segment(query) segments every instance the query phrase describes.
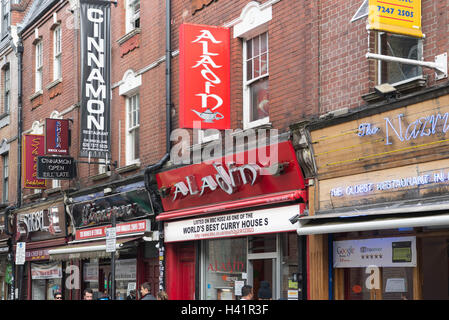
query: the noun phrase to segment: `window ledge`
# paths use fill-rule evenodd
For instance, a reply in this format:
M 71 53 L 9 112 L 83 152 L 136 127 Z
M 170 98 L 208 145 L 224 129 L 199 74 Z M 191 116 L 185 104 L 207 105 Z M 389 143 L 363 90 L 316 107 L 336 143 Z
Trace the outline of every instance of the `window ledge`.
M 140 160 L 136 162 L 122 167 L 116 169 L 115 171 L 119 173 L 122 173 L 132 171 L 140 168 L 141 166 Z
M 425 88 L 427 84 L 427 77 L 421 76 L 423 77 L 420 77 L 414 78 L 409 81 L 401 82 L 403 83 L 393 85 L 396 89 L 399 94 L 403 94 L 408 93 L 411 91 L 415 91 L 418 89 Z M 363 95 L 362 94 L 362 99 L 368 103 L 372 103 L 381 101 L 382 100 L 386 99 L 382 94 L 375 92 L 370 92 L 370 93 Z
M 38 193 L 35 193 L 23 196 L 24 201 L 25 200 L 29 200 L 41 198 L 43 193 L 42 192 L 42 191 Z
M 54 87 L 60 83 L 62 82 L 62 78 L 58 78 L 60 79 L 57 79 L 52 82 L 46 86 L 47 91 L 48 90 Z
M 11 114 L 8 112 L 6 112 L 0 115 L 0 120 L 1 120 L 9 116 Z
M 47 196 L 48 195 L 61 192 L 62 188 L 61 187 L 57 187 L 55 188 L 47 189 L 46 192 Z
M 42 95 L 43 95 L 43 90 L 40 90 L 36 92 L 29 97 L 29 100 L 33 100 L 38 97 Z
M 136 35 L 141 33 L 141 28 L 135 28 L 117 40 L 117 42 L 120 46 L 121 45 Z
M 105 179 L 111 176 L 111 171 L 107 171 L 107 172 L 100 174 L 99 174 L 89 177 L 89 179 L 93 181 L 97 181 L 100 180 Z

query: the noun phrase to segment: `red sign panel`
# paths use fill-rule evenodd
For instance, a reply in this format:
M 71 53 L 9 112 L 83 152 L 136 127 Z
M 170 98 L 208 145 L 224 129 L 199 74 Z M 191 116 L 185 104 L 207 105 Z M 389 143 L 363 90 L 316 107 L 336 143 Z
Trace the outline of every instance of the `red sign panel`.
M 149 220 L 140 220 L 136 221 L 117 224 L 116 229 L 116 236 L 122 235 L 138 233 L 150 231 L 150 224 Z M 76 240 L 85 240 L 102 238 L 106 237 L 106 228 L 110 228 L 112 226 L 108 225 L 109 226 L 101 226 L 92 228 L 80 229 L 76 230 Z
M 162 202 L 165 211 L 170 211 L 239 200 L 289 191 L 305 189 L 305 181 L 298 163 L 294 149 L 290 141 L 255 149 L 213 160 L 207 163 L 195 164 L 159 173 L 156 175 L 159 189 L 164 195 Z
M 230 33 L 229 28 L 202 25 L 182 24 L 180 30 L 180 128 L 217 129 L 230 129 Z
M 23 149 L 22 153 L 23 171 L 23 184 L 24 188 L 41 189 L 46 189 L 46 179 L 37 179 L 37 157 L 45 155 L 45 138 L 43 135 L 39 135 L 23 134 Z
M 45 150 L 46 154 L 67 155 L 69 154 L 69 119 L 53 119 L 47 118 L 45 122 L 45 130 L 46 134 L 45 145 Z

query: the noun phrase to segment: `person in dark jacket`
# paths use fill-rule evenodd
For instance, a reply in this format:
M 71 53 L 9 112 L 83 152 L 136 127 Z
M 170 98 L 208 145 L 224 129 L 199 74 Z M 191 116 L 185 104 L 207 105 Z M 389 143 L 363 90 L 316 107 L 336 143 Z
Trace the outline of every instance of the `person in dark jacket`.
M 267 281 L 261 281 L 260 283 L 260 287 L 258 293 L 258 300 L 272 300 L 272 291 L 270 285 L 271 284 Z
M 151 287 L 150 283 L 146 282 L 142 284 L 141 284 L 140 288 L 141 298 L 140 300 L 156 300 L 154 296 L 150 294 Z

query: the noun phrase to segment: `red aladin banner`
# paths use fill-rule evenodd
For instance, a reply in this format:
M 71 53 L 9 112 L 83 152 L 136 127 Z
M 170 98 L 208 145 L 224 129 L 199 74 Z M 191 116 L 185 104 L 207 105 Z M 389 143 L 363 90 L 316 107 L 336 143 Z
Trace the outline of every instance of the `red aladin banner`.
M 23 182 L 24 188 L 41 189 L 46 189 L 46 179 L 37 179 L 37 157 L 45 155 L 45 135 L 39 135 L 23 134 L 23 149 L 22 153 L 23 171 Z
M 180 128 L 217 129 L 230 129 L 230 33 L 229 28 L 211 26 L 183 24 L 180 27 Z

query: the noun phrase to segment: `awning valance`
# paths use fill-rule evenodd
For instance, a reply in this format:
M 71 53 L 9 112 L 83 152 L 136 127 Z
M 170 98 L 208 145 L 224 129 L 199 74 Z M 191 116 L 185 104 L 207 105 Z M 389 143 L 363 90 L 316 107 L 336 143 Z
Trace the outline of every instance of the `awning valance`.
M 204 214 L 208 214 L 233 210 L 273 204 L 278 203 L 282 203 L 294 201 L 301 199 L 307 199 L 305 190 L 295 190 L 291 191 L 283 192 L 256 197 L 227 202 L 187 209 L 164 212 L 158 215 L 156 219 L 161 221 L 195 216 Z
M 50 260 L 53 261 L 60 261 L 80 259 L 104 258 L 108 258 L 111 256 L 111 252 L 106 252 L 106 240 L 100 241 L 94 241 L 71 244 L 65 246 L 54 248 L 49 250 Z M 142 237 L 135 237 L 131 238 L 116 239 L 116 256 L 119 256 L 121 248 L 122 250 L 129 245 L 132 245 L 133 241 L 140 239 Z
M 449 225 L 449 213 L 442 214 L 418 214 L 386 216 L 368 217 L 368 220 L 365 215 L 363 220 L 355 218 L 325 219 L 299 219 L 299 226 L 297 230 L 298 235 L 303 235 L 322 234 L 348 232 L 362 231 L 379 230 L 403 228 L 440 226 Z

